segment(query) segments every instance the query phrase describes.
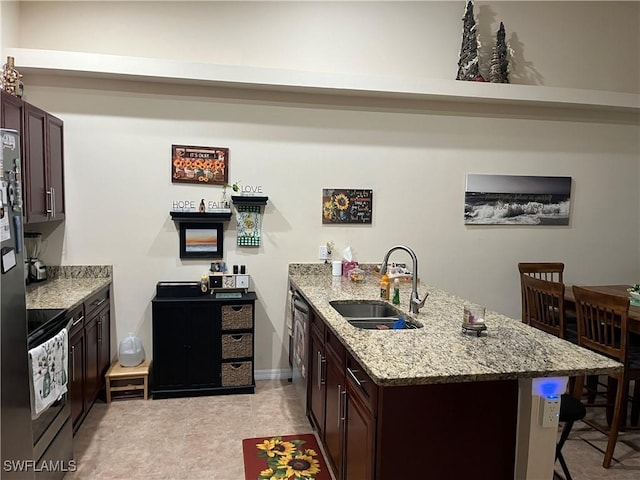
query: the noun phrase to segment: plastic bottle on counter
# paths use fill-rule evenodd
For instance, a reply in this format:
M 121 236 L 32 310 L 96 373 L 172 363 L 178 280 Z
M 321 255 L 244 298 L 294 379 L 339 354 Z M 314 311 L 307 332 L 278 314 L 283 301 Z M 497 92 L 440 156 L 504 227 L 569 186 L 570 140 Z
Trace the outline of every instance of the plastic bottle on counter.
M 380 296 L 381 300 L 385 300 L 388 301 L 390 297 L 390 284 L 388 276 L 386 272 L 382 277 L 380 284 Z
M 393 286 L 393 290 L 392 301 L 393 304 L 398 305 L 400 304 L 400 283 L 399 278 L 395 278 Z

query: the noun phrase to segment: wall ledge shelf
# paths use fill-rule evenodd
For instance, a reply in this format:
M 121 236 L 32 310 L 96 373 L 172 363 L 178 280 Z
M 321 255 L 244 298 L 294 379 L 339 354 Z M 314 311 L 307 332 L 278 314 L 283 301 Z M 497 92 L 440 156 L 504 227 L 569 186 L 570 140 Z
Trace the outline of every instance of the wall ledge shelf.
M 262 206 L 267 204 L 268 198 L 267 196 L 243 195 L 232 195 L 232 201 L 234 205 L 258 206 Z
M 411 108 L 416 102 L 431 102 L 424 109 L 446 102 L 456 110 L 491 106 L 498 112 L 506 107 L 519 108 L 518 115 L 554 117 L 559 110 L 582 114 L 587 112 L 596 119 L 604 113 L 618 115 L 618 121 L 635 124 L 640 122 L 640 94 L 530 85 L 483 83 L 430 78 L 315 72 L 233 65 L 224 65 L 149 58 L 65 51 L 16 48 L 5 48 L 5 54 L 16 58 L 16 66 L 22 74 L 109 80 L 238 89 L 248 92 L 268 93 L 278 101 L 288 101 L 282 94 L 320 95 L 324 101 L 349 102 L 359 106 Z M 195 89 L 185 89 L 185 95 L 198 94 Z
M 192 212 L 170 211 L 170 213 L 172 220 L 180 222 L 182 221 L 195 222 L 227 221 L 231 219 L 231 209 L 227 211 L 219 212 Z

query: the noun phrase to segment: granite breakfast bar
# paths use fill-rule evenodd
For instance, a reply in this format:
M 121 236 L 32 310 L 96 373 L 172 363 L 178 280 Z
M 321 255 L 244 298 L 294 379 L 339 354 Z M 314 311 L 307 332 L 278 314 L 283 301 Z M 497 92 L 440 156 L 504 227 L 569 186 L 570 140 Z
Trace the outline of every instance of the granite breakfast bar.
M 542 428 L 538 422 L 539 397 L 535 387 L 545 378 L 564 386 L 565 377 L 587 374 L 603 374 L 621 369 L 621 364 L 528 326 L 519 321 L 488 310 L 485 317 L 487 329 L 481 336 L 463 333 L 461 328 L 464 299 L 428 285 L 419 285 L 420 296 L 429 291 L 429 297 L 418 315 L 411 315 L 408 308 L 410 285 L 402 284 L 399 310 L 423 328 L 402 330 L 369 330 L 353 327 L 328 303 L 337 300 L 379 300 L 379 280 L 369 267 L 363 282 L 351 282 L 345 277 L 331 277 L 330 264 L 290 264 L 289 282 L 310 304 L 313 318 L 326 328 L 325 338 L 335 338 L 344 348 L 348 366 L 352 361 L 376 385 L 376 400 L 372 405 L 373 424 L 369 426 L 369 435 L 373 435 L 372 467 L 365 471 L 365 478 L 404 478 L 400 472 L 429 472 L 429 478 L 445 478 L 452 473 L 490 479 L 547 479 L 552 478 L 557 428 Z M 338 460 L 330 458 L 336 471 L 349 470 L 349 432 L 342 432 L 346 446 Z M 331 428 L 327 427 L 324 441 L 330 452 L 334 441 Z M 322 438 L 327 424 L 310 415 Z M 325 412 L 328 419 L 331 394 L 327 391 Z M 313 410 L 314 385 L 310 385 L 310 409 Z M 340 429 L 348 430 L 349 419 Z

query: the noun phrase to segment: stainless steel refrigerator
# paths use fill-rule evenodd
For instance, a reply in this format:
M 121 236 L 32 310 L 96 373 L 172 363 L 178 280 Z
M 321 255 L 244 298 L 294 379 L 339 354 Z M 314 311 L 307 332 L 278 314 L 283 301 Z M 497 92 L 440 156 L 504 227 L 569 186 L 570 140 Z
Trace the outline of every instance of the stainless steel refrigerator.
M 33 448 L 27 343 L 27 319 L 25 293 L 25 266 L 23 258 L 24 250 L 22 220 L 20 145 L 18 132 L 12 130 L 0 129 L 1 146 L 0 151 L 0 245 L 1 249 L 0 278 L 0 296 L 1 300 L 0 321 L 0 349 L 1 355 L 0 372 L 0 395 L 1 399 L 0 422 L 0 450 L 2 462 L 0 466 L 0 479 L 34 479 L 33 458 Z

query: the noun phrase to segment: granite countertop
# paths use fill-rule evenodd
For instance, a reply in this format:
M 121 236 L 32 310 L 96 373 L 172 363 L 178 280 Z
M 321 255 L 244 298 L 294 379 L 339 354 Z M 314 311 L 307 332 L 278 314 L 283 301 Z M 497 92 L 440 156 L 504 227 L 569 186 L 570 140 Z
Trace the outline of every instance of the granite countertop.
M 111 266 L 87 267 L 69 266 L 71 267 L 48 267 L 49 279 L 40 283 L 32 283 L 26 287 L 26 303 L 27 309 L 42 309 L 55 308 L 70 309 L 80 304 L 88 297 L 112 283 Z
M 331 277 L 331 265 L 317 264 L 289 264 L 289 281 L 300 292 L 377 384 L 382 386 L 461 382 L 608 373 L 622 369 L 622 364 L 563 340 L 493 311 L 487 310 L 485 317 L 486 331 L 479 337 L 474 333 L 462 333 L 463 305 L 472 303 L 435 287 L 422 283 L 418 287 L 420 299 L 429 291 L 429 297 L 417 316 L 408 313 L 411 284 L 402 282 L 400 292 L 401 301 L 399 306 L 407 318 L 422 324 L 423 328 L 412 330 L 366 330 L 351 326 L 328 302 L 335 300 L 379 300 L 379 279 L 369 269 L 363 282 L 355 283 L 344 277 Z

